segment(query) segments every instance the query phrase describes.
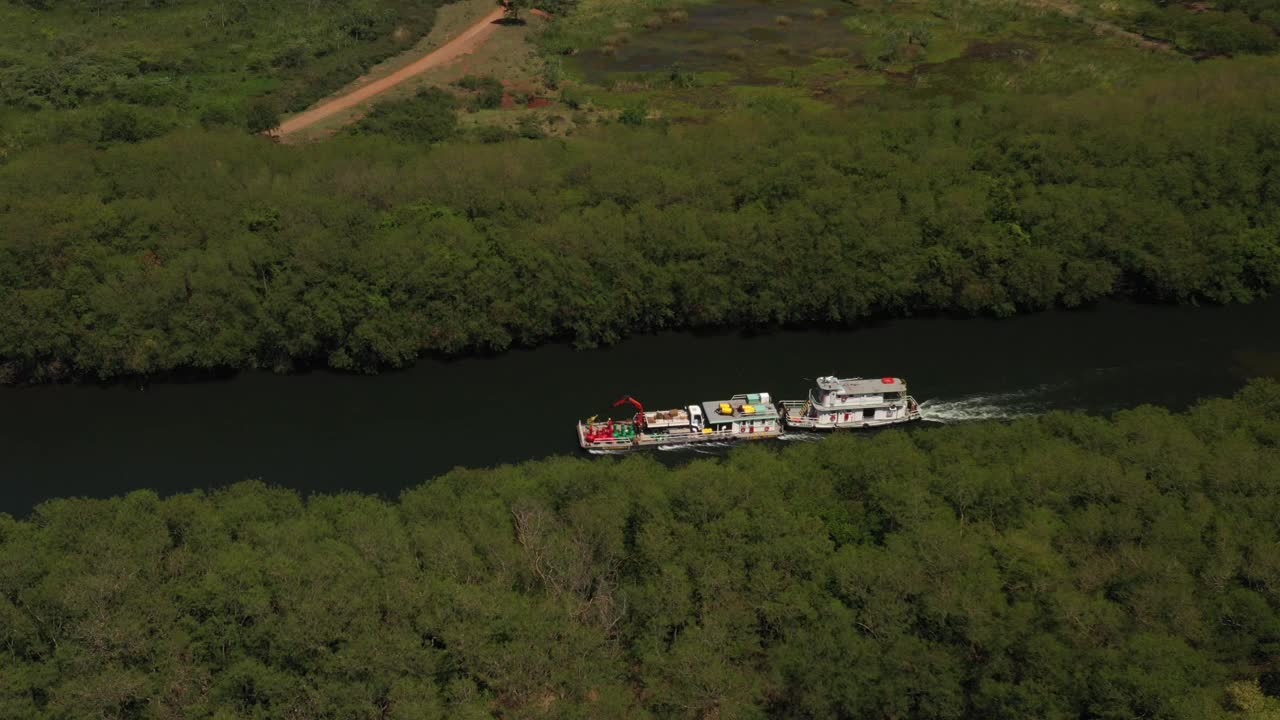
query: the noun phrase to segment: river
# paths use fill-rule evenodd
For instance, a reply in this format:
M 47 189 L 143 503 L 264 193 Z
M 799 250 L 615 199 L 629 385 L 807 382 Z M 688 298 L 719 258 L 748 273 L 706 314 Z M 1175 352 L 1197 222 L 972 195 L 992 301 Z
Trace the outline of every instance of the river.
M 1001 320 L 932 318 L 893 320 L 854 330 L 741 333 L 667 333 L 637 337 L 605 349 L 582 352 L 559 345 L 451 361 L 424 361 L 409 369 L 370 377 L 318 372 L 288 376 L 252 371 L 228 379 L 181 383 L 50 386 L 0 389 L 0 460 L 6 482 L 0 485 L 0 511 L 23 516 L 42 499 L 74 495 L 106 497 L 142 487 L 168 493 L 256 478 L 308 492 L 353 490 L 391 495 L 456 466 L 485 466 L 577 451 L 573 422 L 590 414 L 607 415 L 615 398 L 631 393 L 653 409 L 765 390 L 778 399 L 803 399 L 811 378 L 826 374 L 905 377 L 927 420 L 940 422 L 1006 418 L 1058 409 L 1108 412 L 1149 402 L 1179 410 L 1201 397 L 1230 395 L 1250 376 L 1280 373 L 1280 296 L 1253 305 L 1197 308 L 1107 303 L 1088 310 L 1040 313 Z M 688 450 L 664 456 L 698 457 Z

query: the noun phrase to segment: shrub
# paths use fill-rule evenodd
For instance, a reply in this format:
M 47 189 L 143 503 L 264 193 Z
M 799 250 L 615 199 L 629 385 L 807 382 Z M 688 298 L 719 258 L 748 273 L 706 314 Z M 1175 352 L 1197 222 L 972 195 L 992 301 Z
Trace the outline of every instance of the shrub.
M 482 76 L 468 75 L 453 83 L 458 87 L 475 93 L 471 106 L 476 109 L 492 109 L 500 106 L 505 90 L 501 82 L 496 78 L 490 75 Z
M 437 88 L 425 88 L 412 98 L 404 101 L 383 103 L 376 106 L 355 128 L 355 132 L 387 135 L 401 141 L 423 143 L 439 142 L 454 135 L 457 127 L 457 101 L 453 95 Z
M 569 85 L 560 89 L 560 101 L 572 109 L 578 110 L 590 104 L 591 100 L 587 93 L 582 87 L 574 85 Z
M 543 119 L 539 116 L 535 114 L 526 114 L 520 118 L 517 124 L 517 131 L 520 136 L 527 139 L 541 139 L 546 137 Z
M 552 89 L 558 89 L 563 79 L 564 74 L 563 65 L 560 58 L 548 58 L 544 64 L 542 70 L 542 80 L 545 86 Z
M 666 74 L 666 82 L 673 87 L 680 88 L 691 88 L 697 86 L 698 82 L 698 76 L 694 73 L 685 71 L 677 64 L 671 66 Z
M 250 132 L 255 134 L 265 132 L 279 126 L 279 114 L 274 103 L 266 99 L 257 99 L 250 103 L 246 112 L 245 126 Z
M 494 126 L 482 126 L 475 129 L 475 135 L 480 142 L 488 144 L 498 143 L 512 138 L 513 134 L 505 128 Z
M 648 107 L 642 102 L 627 106 L 621 113 L 619 117 L 619 121 L 624 124 L 634 126 L 642 125 L 646 121 L 648 114 Z
M 136 142 L 144 137 L 137 113 L 133 108 L 126 106 L 110 106 L 102 115 L 99 120 L 100 134 L 100 140 L 105 143 L 116 142 Z
M 236 123 L 235 113 L 226 105 L 222 103 L 217 103 L 204 108 L 199 115 L 199 121 L 202 127 L 209 128 L 221 125 L 230 125 Z

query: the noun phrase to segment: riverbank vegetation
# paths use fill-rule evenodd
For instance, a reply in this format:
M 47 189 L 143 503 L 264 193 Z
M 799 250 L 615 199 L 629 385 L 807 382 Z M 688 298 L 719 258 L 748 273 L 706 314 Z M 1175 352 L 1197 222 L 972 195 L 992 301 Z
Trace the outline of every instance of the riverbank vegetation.
M 1062 413 L 1018 421 L 832 437 L 822 442 L 740 448 L 722 460 L 698 460 L 672 470 L 643 455 L 624 459 L 557 459 L 489 470 L 455 470 L 389 502 L 356 494 L 306 498 L 256 482 L 162 499 L 145 490 L 112 500 L 63 499 L 44 503 L 27 519 L 0 518 L 0 714 L 11 720 L 64 717 L 158 718 L 810 717 L 915 718 L 1260 718 L 1275 710 L 1280 632 L 1280 532 L 1280 384 L 1259 380 L 1230 400 L 1208 400 L 1182 415 L 1144 406 L 1107 419 Z
M 389 5 L 255 8 L 224 18 L 203 4 L 120 6 L 113 16 L 72 8 L 6 4 L 10 34 L 46 23 L 48 42 L 28 33 L 1 51 L 6 128 L 0 158 L 0 382 L 321 363 L 353 371 L 405 365 L 423 353 L 458 354 L 566 339 L 586 348 L 638 331 L 711 326 L 848 325 L 871 317 L 940 312 L 995 315 L 1085 304 L 1109 295 L 1174 302 L 1247 302 L 1280 282 L 1277 59 L 1251 56 L 1194 63 L 1183 55 L 1134 47 L 1055 12 L 1014 3 L 950 3 L 929 14 L 913 3 L 748 8 L 722 36 L 704 37 L 699 12 L 743 9 L 565 3 L 541 40 L 625 11 L 656 14 L 633 31 L 678 39 L 664 50 L 715 60 L 638 74 L 608 71 L 600 84 L 583 79 L 600 47 L 552 62 L 532 86 L 457 69 L 456 80 L 381 106 L 325 144 L 286 148 L 249 135 L 324 92 L 316 77 L 336 77 L 416 36 L 406 29 L 430 23 L 430 3 L 409 16 Z M 138 63 L 98 72 L 98 59 L 131 53 Z M 1250 6 L 1250 23 L 1267 23 L 1267 8 Z M 346 13 L 367 10 L 375 20 L 355 22 Z
M 1174 3 L 1148 2 L 1129 21 L 1144 34 L 1167 38 L 1181 50 L 1205 56 L 1230 55 L 1241 53 L 1273 53 L 1280 49 L 1280 3 L 1275 0 L 1229 0 L 1221 3 Z
M 771 95 L 703 125 L 666 124 L 643 117 L 564 140 L 433 147 L 359 136 L 296 150 L 233 132 L 194 131 L 100 150 L 74 143 L 30 150 L 0 167 L 0 352 L 11 378 L 150 373 L 178 367 L 278 367 L 313 358 L 350 370 L 406 364 L 423 352 L 494 350 L 564 338 L 589 347 L 635 331 L 712 325 L 849 324 L 871 316 L 940 312 L 996 314 L 1086 303 L 1113 294 L 1168 301 L 1247 301 L 1280 283 L 1280 95 L 1274 93 L 1277 59 L 1257 58 L 1184 67 L 1118 94 L 1092 90 L 1061 97 L 894 100 L 816 111 Z

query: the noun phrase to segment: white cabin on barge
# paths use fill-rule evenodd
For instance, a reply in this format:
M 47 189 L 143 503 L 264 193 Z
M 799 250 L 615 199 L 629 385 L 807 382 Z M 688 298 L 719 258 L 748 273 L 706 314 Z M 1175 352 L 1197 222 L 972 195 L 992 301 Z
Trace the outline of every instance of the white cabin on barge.
M 920 416 L 918 404 L 907 392 L 906 382 L 900 378 L 888 377 L 876 379 L 826 377 L 817 378 L 815 388 L 810 390 L 808 399 L 804 401 L 782 401 L 784 423 L 787 428 L 815 430 L 827 430 L 884 426 L 918 420 Z
M 783 432 L 781 418 L 768 393 L 736 394 L 726 401 L 707 401 L 702 404 L 707 426 L 717 438 L 728 439 L 760 439 L 776 437 Z

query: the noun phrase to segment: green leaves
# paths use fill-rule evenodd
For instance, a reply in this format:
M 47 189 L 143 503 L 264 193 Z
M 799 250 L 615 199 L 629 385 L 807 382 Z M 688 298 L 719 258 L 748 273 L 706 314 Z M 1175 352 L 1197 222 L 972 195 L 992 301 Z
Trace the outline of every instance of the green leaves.
M 1182 416 L 1144 408 L 1104 419 L 1062 414 L 1020 421 L 830 439 L 781 449 L 745 448 L 723 459 L 667 468 L 644 456 L 613 463 L 564 458 L 490 470 L 458 470 L 405 493 L 397 504 L 353 493 L 309 498 L 254 482 L 162 499 L 147 491 L 108 501 L 61 500 L 44 503 L 28 521 L 0 517 L 0 700 L 6 718 L 161 715 L 188 718 L 389 717 L 744 717 L 1002 718 L 1167 717 L 1269 712 L 1270 701 L 1250 685 L 1258 659 L 1280 652 L 1278 495 L 1277 385 L 1259 381 L 1232 400 L 1210 401 Z M 1245 462 L 1252 483 L 1221 475 L 1235 462 Z
M 94 150 L 74 144 L 25 152 L 0 167 L 0 360 L 10 377 L 108 376 L 184 367 L 289 367 L 295 361 L 321 361 L 356 372 L 410 363 L 423 352 L 460 353 L 563 339 L 588 348 L 638 331 L 711 325 L 844 324 L 875 316 L 945 310 L 995 315 L 1089 303 L 1118 292 L 1167 301 L 1249 301 L 1280 283 L 1275 102 L 1269 86 L 1277 60 L 1256 59 L 1184 69 L 1122 95 L 1086 93 L 1054 101 L 1008 98 L 979 105 L 940 99 L 929 108 L 887 106 L 786 114 L 731 114 L 702 125 L 611 127 L 566 142 L 483 144 L 437 142 L 453 133 L 452 99 L 441 90 L 375 108 L 355 135 L 300 149 L 273 145 L 229 131 L 187 132 Z M 501 95 L 501 82 L 471 76 L 460 81 L 477 100 Z M 107 129 L 118 141 L 133 132 L 124 121 Z M 545 132 L 530 119 L 525 135 Z
M 367 116 L 354 128 L 354 132 L 386 135 L 399 141 L 409 143 L 432 143 L 448 139 L 454 135 L 457 125 L 456 107 L 457 103 L 453 95 L 437 88 L 424 88 L 411 99 L 376 104 Z

